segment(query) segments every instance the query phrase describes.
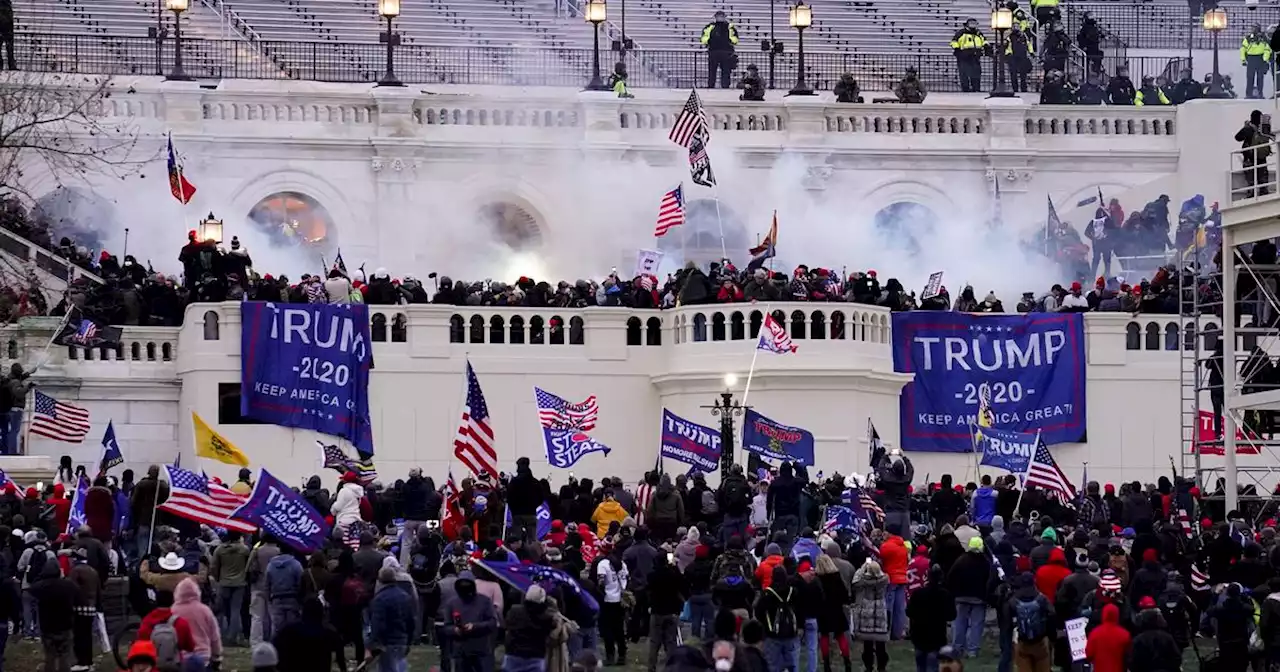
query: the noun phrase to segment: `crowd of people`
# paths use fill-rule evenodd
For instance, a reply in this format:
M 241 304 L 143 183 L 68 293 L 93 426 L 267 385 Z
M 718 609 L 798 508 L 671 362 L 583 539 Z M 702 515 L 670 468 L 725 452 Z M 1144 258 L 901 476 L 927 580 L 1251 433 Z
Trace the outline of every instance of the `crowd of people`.
M 40 642 L 48 670 L 91 670 L 99 640 L 138 625 L 124 660 L 132 672 L 217 670 L 227 650 L 248 647 L 255 671 L 317 672 L 373 660 L 377 670 L 402 672 L 414 647 L 434 647 L 442 670 L 566 671 L 635 664 L 627 651 L 644 641 L 647 669 L 757 672 L 854 670 L 885 672 L 895 640 L 911 646 L 917 671 L 960 668 L 964 660 L 988 655 L 1001 671 L 1040 672 L 1073 665 L 1066 623 L 1085 623 L 1087 661 L 1098 671 L 1171 672 L 1181 669 L 1188 646 L 1226 672 L 1280 659 L 1280 555 L 1272 513 L 1257 501 L 1245 511 L 1225 511 L 1219 489 L 1207 497 L 1189 479 L 1160 477 L 1157 484 L 1083 484 L 1078 496 L 1019 486 L 1017 477 L 983 475 L 977 483 L 919 482 L 908 456 L 881 453 L 868 477 L 831 475 L 789 463 L 747 474 L 735 464 L 714 488 L 703 474 L 649 472 L 633 486 L 616 477 L 569 479 L 557 488 L 535 476 L 527 458 L 518 459 L 514 474 L 465 478 L 455 493 L 415 468 L 387 488 L 345 472 L 332 494 L 313 475 L 299 493 L 335 527 L 328 545 L 307 555 L 263 533 L 240 534 L 156 509 L 171 493 L 154 465 L 142 479 L 98 475 L 86 495 L 83 526 L 70 528 L 71 492 L 85 471 L 65 458 L 43 492 L 6 482 L 0 501 L 0 592 L 0 618 L 18 625 L 13 636 Z M 528 586 L 513 583 L 501 569 L 517 565 L 530 569 Z M 250 493 L 252 476 L 244 469 L 231 492 Z

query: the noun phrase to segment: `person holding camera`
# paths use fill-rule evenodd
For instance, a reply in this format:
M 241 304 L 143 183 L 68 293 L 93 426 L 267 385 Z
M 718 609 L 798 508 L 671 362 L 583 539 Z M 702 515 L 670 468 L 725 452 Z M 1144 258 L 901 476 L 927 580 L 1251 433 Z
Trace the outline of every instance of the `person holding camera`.
M 758 67 L 754 64 L 747 65 L 747 72 L 737 85 L 743 92 L 740 96 L 740 100 L 760 102 L 765 100 L 765 89 L 764 84 L 758 72 Z
M 1233 138 L 1242 145 L 1244 174 L 1248 187 L 1258 187 L 1256 196 L 1268 194 L 1269 190 L 1265 185 L 1270 181 L 1267 161 L 1272 151 L 1271 144 L 1276 139 L 1272 136 L 1270 115 L 1265 115 L 1259 110 L 1252 110 L 1249 119 Z M 1243 198 L 1253 198 L 1255 194 L 1252 188 L 1244 193 Z
M 705 26 L 701 34 L 700 42 L 708 49 L 708 68 L 707 89 L 714 89 L 718 70 L 721 89 L 730 89 L 731 73 L 737 66 L 737 57 L 735 49 L 739 39 L 736 26 L 728 20 L 724 11 L 720 10 L 714 13 L 713 21 Z

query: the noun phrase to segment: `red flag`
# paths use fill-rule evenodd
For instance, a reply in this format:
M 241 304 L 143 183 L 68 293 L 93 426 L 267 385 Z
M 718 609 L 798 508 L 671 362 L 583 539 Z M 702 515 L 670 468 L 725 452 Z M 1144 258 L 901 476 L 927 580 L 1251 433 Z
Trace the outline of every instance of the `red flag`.
M 168 141 L 168 171 L 171 194 L 184 205 L 188 204 L 197 190 L 184 176 L 182 167 L 179 163 L 170 137 Z

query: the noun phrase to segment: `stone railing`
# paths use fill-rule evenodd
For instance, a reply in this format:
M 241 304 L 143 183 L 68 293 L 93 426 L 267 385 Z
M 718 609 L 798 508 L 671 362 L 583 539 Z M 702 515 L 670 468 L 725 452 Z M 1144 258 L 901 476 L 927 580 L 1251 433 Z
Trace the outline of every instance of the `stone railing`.
M 297 84 L 241 82 L 233 89 L 204 89 L 188 84 L 140 81 L 128 92 L 113 92 L 107 117 L 137 122 L 140 128 L 160 136 L 169 128 L 193 137 L 280 134 L 282 124 L 290 126 L 289 134 L 355 136 L 411 137 L 479 142 L 523 138 L 530 128 L 545 129 L 561 139 L 622 142 L 673 149 L 665 137 L 685 101 L 683 92 L 659 90 L 629 101 L 593 92 L 550 89 L 527 92 L 425 93 L 410 89 L 317 90 Z M 753 103 L 708 96 L 703 103 L 713 134 L 723 134 L 729 144 L 778 144 L 824 134 L 840 145 L 900 147 L 901 136 L 947 136 L 938 145 L 955 149 L 1042 147 L 1049 143 L 1076 150 L 1082 147 L 1113 148 L 1120 137 L 1123 148 L 1165 151 L 1177 148 L 1177 107 L 1038 106 L 1015 99 L 949 98 L 922 105 L 880 104 L 838 104 L 823 96 Z
M 39 363 L 46 366 L 77 366 L 97 362 L 115 362 L 171 364 L 176 361 L 179 327 L 124 326 L 120 347 L 89 348 L 56 346 L 51 342 L 62 324 L 62 319 L 54 317 L 28 317 L 0 328 L 0 361 L 28 366 Z

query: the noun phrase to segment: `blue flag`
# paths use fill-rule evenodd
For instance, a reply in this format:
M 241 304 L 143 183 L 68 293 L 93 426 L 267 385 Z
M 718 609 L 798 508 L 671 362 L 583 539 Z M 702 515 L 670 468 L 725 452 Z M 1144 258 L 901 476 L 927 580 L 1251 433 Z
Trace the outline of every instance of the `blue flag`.
M 602 452 L 607 456 L 612 450 L 582 431 L 575 429 L 544 428 L 543 429 L 544 444 L 548 461 L 551 466 L 559 468 L 570 468 L 585 455 L 594 452 Z
M 122 464 L 124 460 L 113 426 L 113 422 L 109 421 L 108 427 L 105 431 L 102 441 L 103 453 L 100 463 L 100 471 L 104 473 L 113 467 Z
M 892 324 L 894 371 L 913 375 L 900 394 L 901 446 L 907 450 L 946 452 L 969 452 L 973 447 L 968 425 L 976 421 L 982 397 L 989 393 L 992 426 L 1025 433 L 1041 432 L 1045 445 L 1085 441 L 1087 425 L 1086 405 L 1087 371 L 1083 314 L 1077 313 L 1031 313 L 1019 315 L 978 315 L 958 312 L 918 311 L 893 313 Z
M 812 467 L 815 461 L 814 446 L 814 437 L 810 432 L 801 428 L 783 425 L 766 417 L 751 409 L 747 409 L 743 424 L 743 446 L 745 450 L 755 453 L 766 459 L 776 461 L 787 461 Z
M 561 585 L 578 597 L 586 608 L 593 612 L 599 612 L 599 604 L 587 591 L 583 590 L 579 582 L 567 573 L 550 567 L 516 562 L 475 561 L 476 564 L 486 569 L 502 581 L 523 594 L 532 584 L 537 583 L 548 589 Z
M 980 464 L 1008 471 L 1021 476 L 1026 474 L 1032 457 L 1037 447 L 1037 432 L 1027 433 L 997 429 L 990 427 L 974 427 L 973 432 L 975 448 L 982 453 Z
M 64 531 L 67 535 L 72 535 L 76 529 L 85 524 L 87 519 L 85 511 L 85 507 L 87 496 L 87 492 L 90 486 L 89 479 L 85 476 L 81 476 L 78 483 L 73 499 L 66 529 Z
M 797 539 L 791 550 L 792 557 L 798 560 L 807 556 L 812 562 L 816 560 L 822 552 L 816 541 L 812 539 L 802 537 Z
M 536 512 L 537 529 L 536 533 L 539 540 L 544 539 L 551 532 L 552 524 L 551 513 L 548 505 L 545 501 L 537 507 Z
M 311 430 L 348 439 L 364 457 L 374 453 L 369 407 L 369 375 L 373 364 L 368 306 L 361 304 L 279 304 L 264 302 L 243 302 L 241 306 L 242 319 L 241 340 L 241 413 L 246 417 L 272 424 Z
M 721 455 L 721 439 L 719 431 L 684 419 L 664 408 L 663 413 L 660 458 L 670 458 L 690 465 L 705 473 L 714 473 L 718 468 Z
M 857 530 L 858 526 L 855 520 L 855 516 L 854 511 L 844 506 L 832 505 L 827 507 L 826 512 L 826 519 L 824 523 L 823 530 L 828 533 L 833 533 L 842 530 Z
M 263 469 L 248 500 L 235 511 L 231 517 L 257 525 L 284 543 L 301 552 L 310 553 L 320 549 L 330 533 L 330 528 L 322 515 L 292 489 Z

